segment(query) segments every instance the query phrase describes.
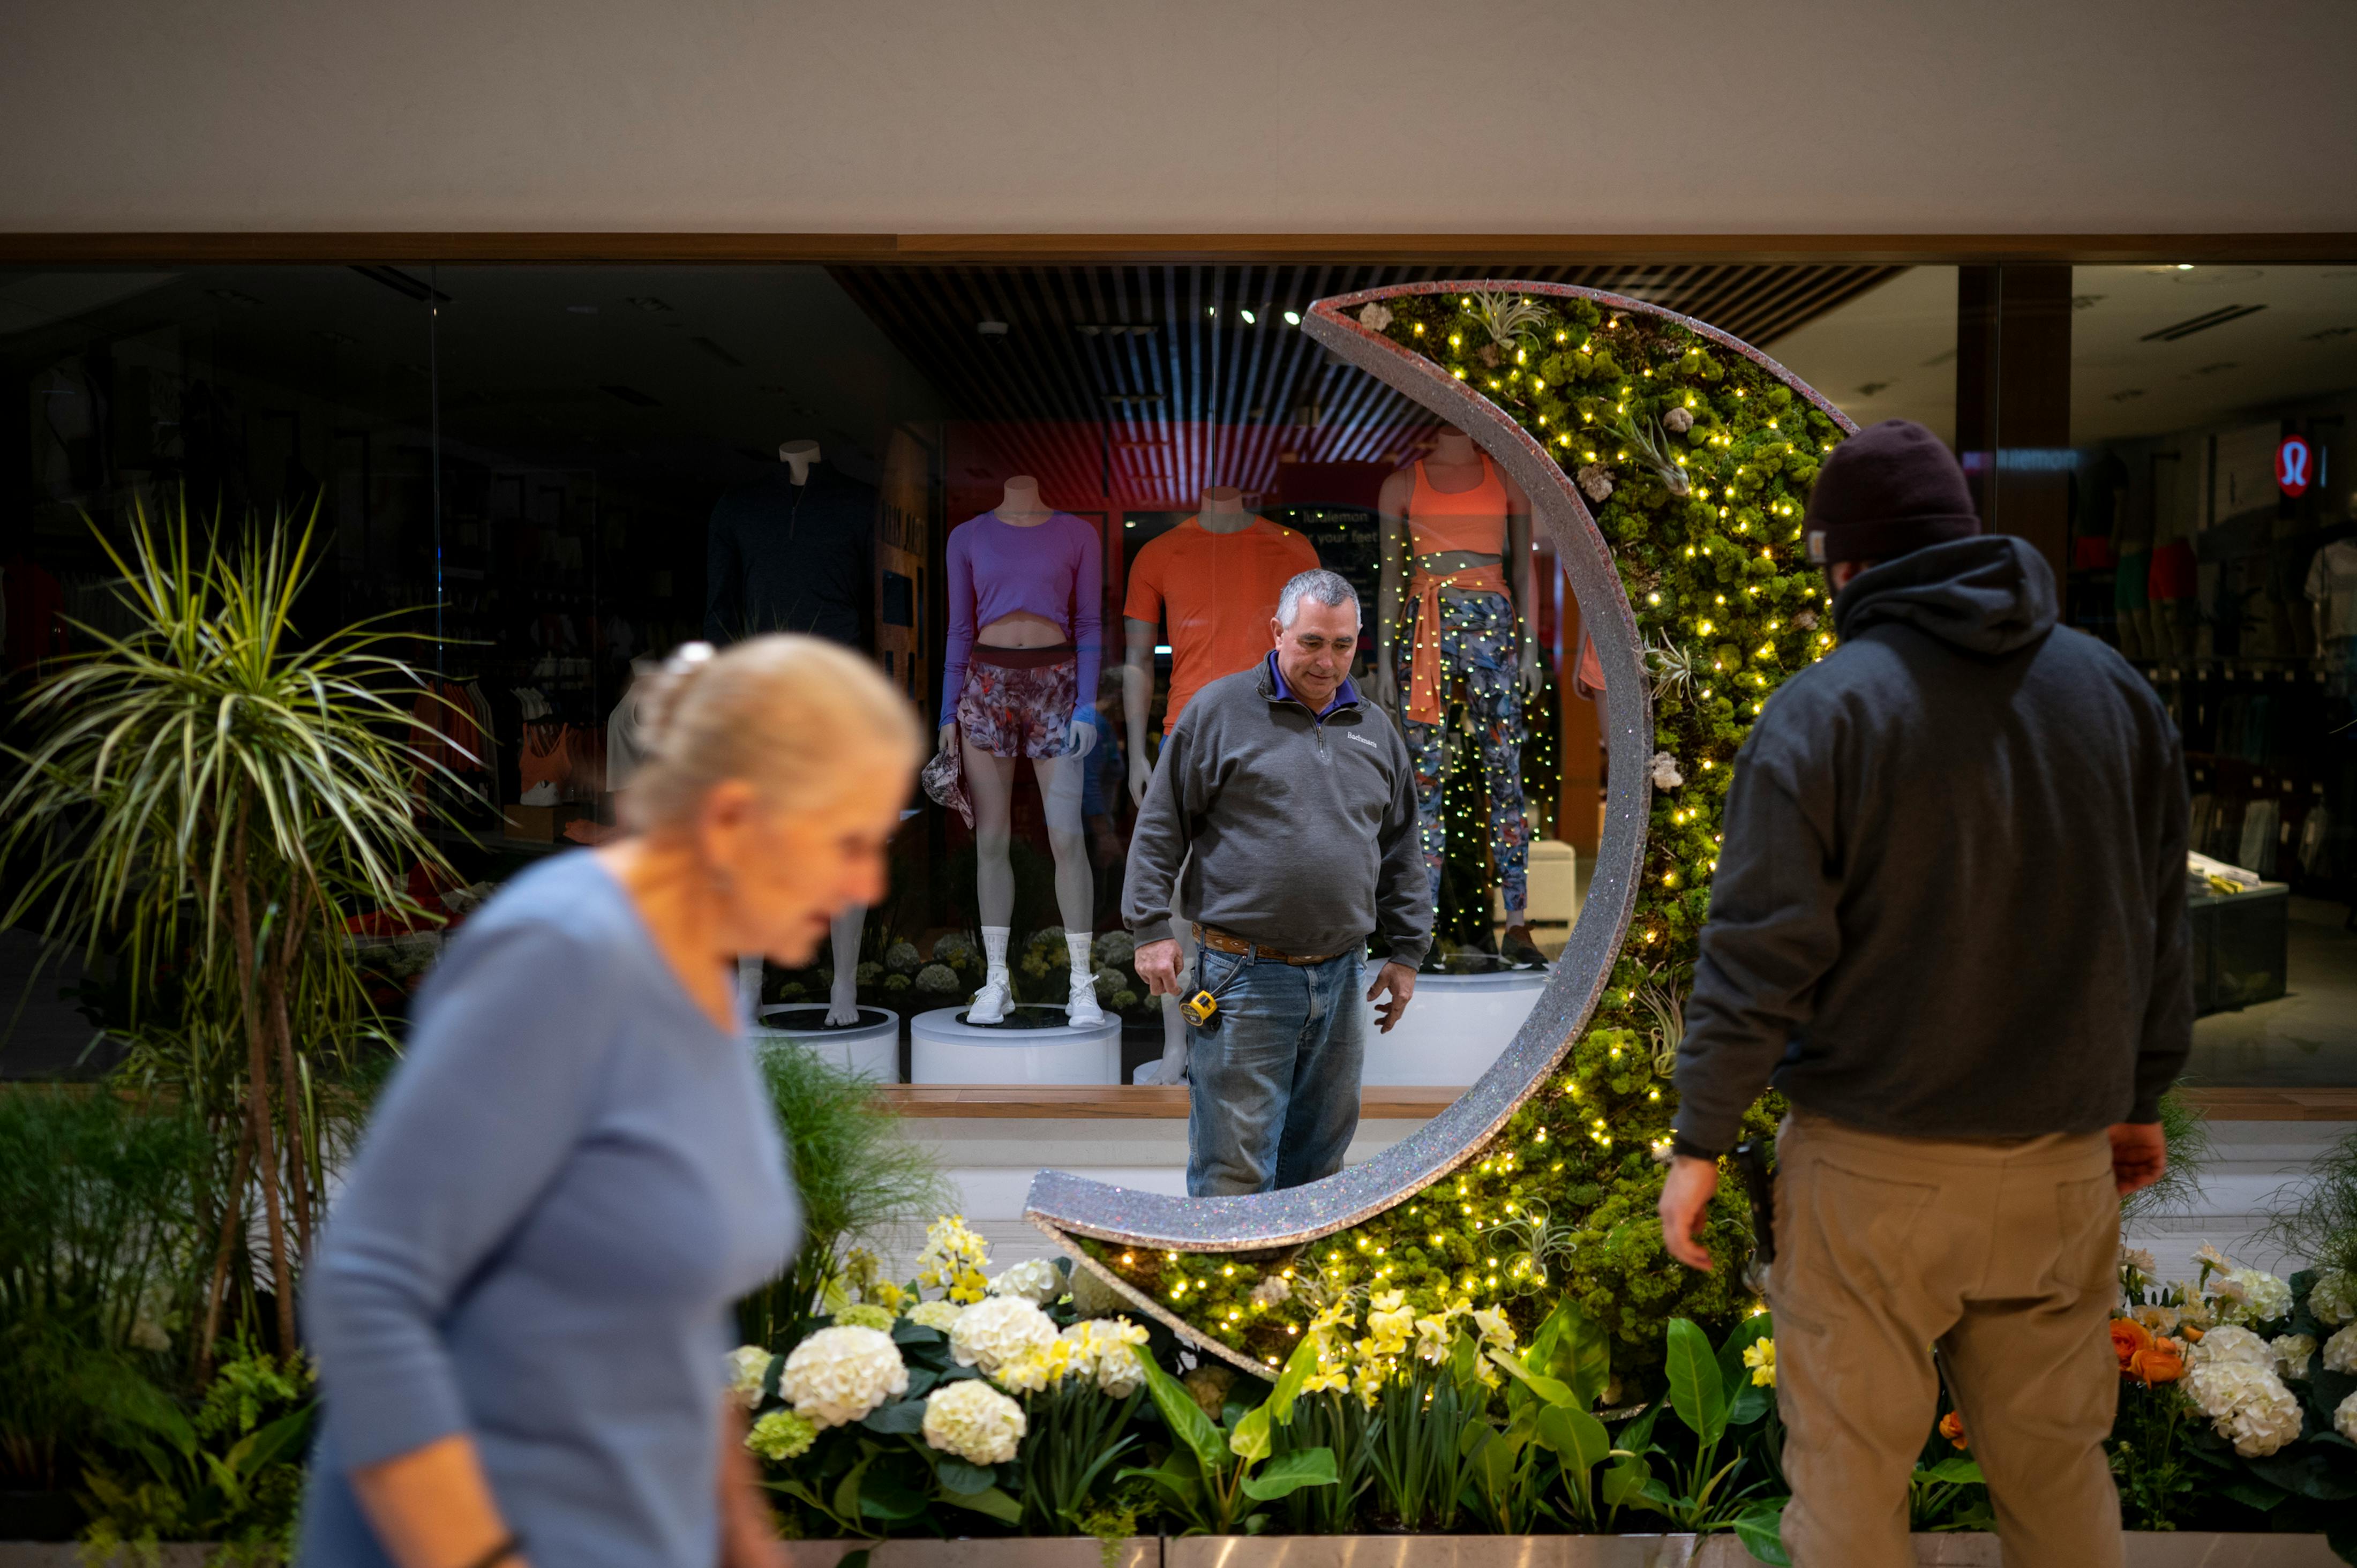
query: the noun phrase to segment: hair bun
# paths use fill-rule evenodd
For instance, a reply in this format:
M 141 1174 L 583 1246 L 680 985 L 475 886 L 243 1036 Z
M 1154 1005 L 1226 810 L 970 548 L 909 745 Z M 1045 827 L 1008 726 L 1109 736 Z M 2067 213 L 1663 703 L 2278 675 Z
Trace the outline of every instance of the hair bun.
M 707 641 L 697 640 L 682 644 L 665 658 L 659 669 L 640 678 L 646 690 L 640 710 L 640 724 L 644 748 L 651 756 L 662 757 L 671 751 L 677 721 L 687 692 L 716 657 L 716 647 Z

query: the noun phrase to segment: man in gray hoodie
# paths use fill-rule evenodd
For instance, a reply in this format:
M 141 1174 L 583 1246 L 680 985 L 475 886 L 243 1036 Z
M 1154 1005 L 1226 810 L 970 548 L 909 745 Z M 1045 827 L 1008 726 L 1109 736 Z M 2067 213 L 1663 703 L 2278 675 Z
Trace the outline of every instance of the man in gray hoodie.
M 1138 940 L 1134 965 L 1156 994 L 1211 993 L 1217 1008 L 1189 1030 L 1190 1102 L 1189 1189 L 1193 1196 L 1242 1194 L 1297 1186 L 1339 1171 L 1358 1121 L 1365 1016 L 1359 986 L 1365 940 L 1380 933 L 1389 950 L 1365 1002 L 1388 992 L 1379 1027 L 1388 1032 L 1408 1004 L 1432 926 L 1429 884 L 1418 843 L 1412 758 L 1397 728 L 1349 680 L 1360 630 L 1359 600 L 1346 578 L 1318 568 L 1287 582 L 1271 626 L 1275 648 L 1260 664 L 1203 686 L 1165 741 L 1134 827 L 1125 889 L 1124 918 Z M 1196 911 L 1200 965 L 1182 983 L 1172 922 L 1174 908 Z
M 1839 649 L 1786 682 L 1750 731 L 1727 787 L 1723 843 L 1675 1071 L 1680 1104 L 1661 1210 L 1667 1251 L 1704 1270 L 1706 1208 L 1745 1111 L 1771 1082 L 1792 1107 L 1779 1137 L 1770 1300 L 1791 1503 L 1782 1533 L 1799 1568 L 1895 1568 L 1913 1562 L 1907 1533 L 1909 1476 L 1936 1416 L 1943 1376 L 1987 1481 L 2009 1564 L 2112 1568 L 2122 1561 L 2117 1498 L 2101 1444 L 2113 1422 L 2119 1372 L 2104 1327 L 2114 1299 L 2119 1196 L 2158 1180 L 2165 1163 L 2157 1107 L 2189 1050 L 2192 1013 L 2184 897 L 2188 810 L 2180 744 L 2166 710 L 2134 668 L 2100 640 L 2058 625 L 2051 570 L 2024 540 L 1981 534 L 1961 469 L 1932 432 L 1891 420 L 1839 445 L 1815 481 L 1803 526 L 1833 584 Z

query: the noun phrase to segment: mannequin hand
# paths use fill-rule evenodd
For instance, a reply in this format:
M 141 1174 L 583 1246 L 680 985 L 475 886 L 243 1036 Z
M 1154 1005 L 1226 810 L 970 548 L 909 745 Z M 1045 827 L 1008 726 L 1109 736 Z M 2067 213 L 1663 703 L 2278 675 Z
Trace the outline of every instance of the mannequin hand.
M 1134 954 L 1133 966 L 1140 978 L 1147 983 L 1150 995 L 1177 994 L 1178 990 L 1177 975 L 1179 957 L 1178 944 L 1174 939 L 1166 939 L 1137 945 Z
M 1143 756 L 1135 756 L 1131 758 L 1128 772 L 1128 786 L 1134 806 L 1141 806 L 1150 780 L 1151 769 Z
M 1394 710 L 1399 706 L 1398 696 L 1387 653 L 1380 653 L 1366 682 L 1367 693 L 1377 705 L 1386 710 Z
M 943 753 L 951 750 L 955 742 L 957 725 L 953 721 L 942 725 L 938 729 L 937 750 Z
M 1544 690 L 1547 678 L 1547 671 L 1536 647 L 1534 644 L 1524 647 L 1522 653 L 1519 674 L 1525 700 L 1535 700 Z
M 1070 728 L 1070 741 L 1067 755 L 1075 757 L 1083 757 L 1092 751 L 1099 740 L 1097 731 L 1086 717 L 1091 710 L 1078 709 L 1073 714 Z

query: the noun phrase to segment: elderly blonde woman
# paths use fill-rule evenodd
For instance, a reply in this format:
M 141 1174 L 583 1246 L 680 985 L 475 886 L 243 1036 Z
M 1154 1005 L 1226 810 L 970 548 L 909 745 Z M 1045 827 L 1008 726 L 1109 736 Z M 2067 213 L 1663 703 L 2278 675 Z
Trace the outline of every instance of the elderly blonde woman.
M 326 1396 L 298 1554 L 305 1564 L 407 1568 L 768 1567 L 784 1563 L 724 1391 L 731 1301 L 774 1274 L 795 1243 L 800 1219 L 733 985 L 737 954 L 806 963 L 837 911 L 883 896 L 886 847 L 918 762 L 920 736 L 906 702 L 863 660 L 813 638 L 777 636 L 675 655 L 649 694 L 650 749 L 624 803 L 628 836 L 594 851 L 563 854 L 514 880 L 460 931 L 419 996 L 408 1053 L 376 1112 L 310 1271 L 305 1316 Z

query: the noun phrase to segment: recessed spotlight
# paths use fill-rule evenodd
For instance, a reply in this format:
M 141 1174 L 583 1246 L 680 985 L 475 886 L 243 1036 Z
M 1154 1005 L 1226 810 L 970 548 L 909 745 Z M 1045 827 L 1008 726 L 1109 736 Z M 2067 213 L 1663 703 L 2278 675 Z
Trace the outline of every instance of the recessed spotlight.
M 1301 317 L 1298 312 L 1287 309 L 1284 314 L 1284 319 L 1288 326 L 1300 326 Z
M 976 329 L 979 334 L 985 336 L 1003 337 L 1008 333 L 1008 324 L 1003 321 L 986 319 L 976 322 Z
M 2176 270 L 2182 271 L 2190 271 L 2194 270 L 2194 263 L 2176 263 Z
M 1238 312 L 1245 324 L 1256 324 L 1256 317 L 1251 309 L 1243 309 Z

